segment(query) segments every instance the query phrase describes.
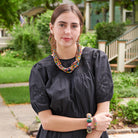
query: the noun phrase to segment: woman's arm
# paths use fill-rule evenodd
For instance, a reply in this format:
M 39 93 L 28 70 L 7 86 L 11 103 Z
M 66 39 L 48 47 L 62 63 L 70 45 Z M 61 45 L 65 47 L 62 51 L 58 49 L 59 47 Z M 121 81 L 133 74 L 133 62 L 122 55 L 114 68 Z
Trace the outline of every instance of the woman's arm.
M 87 134 L 86 138 L 100 138 L 101 134 L 102 136 L 103 131 L 107 131 L 106 130 L 109 126 L 112 119 L 111 120 L 111 115 L 109 113 L 109 108 L 110 102 L 108 101 L 106 102 L 105 102 L 97 104 L 97 111 L 94 116 L 96 118 L 97 122 L 96 130 L 93 130 L 92 133 L 88 134 Z
M 85 118 L 73 118 L 61 116 L 56 115 L 52 115 L 52 114 L 51 110 L 47 110 L 39 112 L 39 118 L 41 122 L 43 129 L 46 130 L 56 131 L 63 132 L 73 131 L 75 130 L 86 129 L 87 127 L 87 119 Z
M 39 112 L 39 118 L 41 122 L 43 129 L 46 130 L 56 131 L 63 132 L 75 131 L 76 130 L 87 129 L 87 118 L 73 118 L 61 116 L 56 115 L 52 115 L 52 114 L 51 110 L 47 110 Z M 95 113 L 96 117 L 96 118 L 99 123 L 98 126 L 97 124 L 99 130 L 98 133 L 93 133 L 95 134 L 99 134 L 100 131 L 100 133 L 101 134 L 104 130 L 106 128 L 101 127 L 105 124 L 107 113 L 103 113 L 102 108 L 101 107 L 99 103 L 98 106 L 99 110 L 97 110 L 96 115 Z M 94 124 L 92 122 L 92 128 L 94 128 Z M 100 125 L 100 122 L 104 124 Z M 99 112 L 100 109 L 102 112 Z M 105 107 L 105 104 L 104 105 Z

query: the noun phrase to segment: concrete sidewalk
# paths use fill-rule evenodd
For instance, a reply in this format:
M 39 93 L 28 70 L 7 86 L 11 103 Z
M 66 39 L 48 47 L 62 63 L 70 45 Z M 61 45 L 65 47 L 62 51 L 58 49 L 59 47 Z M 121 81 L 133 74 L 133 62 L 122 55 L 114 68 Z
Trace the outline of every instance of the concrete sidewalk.
M 29 84 L 28 82 L 24 82 L 20 83 L 14 83 L 4 84 L 0 84 L 0 88 L 13 87 L 26 86 L 30 85 Z
M 0 138 L 30 138 L 25 132 L 16 127 L 17 120 L 16 119 L 12 113 L 9 107 L 7 106 L 3 103 L 3 100 L 0 96 Z

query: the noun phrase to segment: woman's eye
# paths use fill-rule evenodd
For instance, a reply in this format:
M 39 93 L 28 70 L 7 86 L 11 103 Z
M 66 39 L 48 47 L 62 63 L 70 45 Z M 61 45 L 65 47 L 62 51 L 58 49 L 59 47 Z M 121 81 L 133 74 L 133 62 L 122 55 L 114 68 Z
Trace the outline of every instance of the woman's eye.
M 59 24 L 60 27 L 64 27 L 64 24 Z
M 79 26 L 75 25 L 72 25 L 73 28 L 77 28 Z

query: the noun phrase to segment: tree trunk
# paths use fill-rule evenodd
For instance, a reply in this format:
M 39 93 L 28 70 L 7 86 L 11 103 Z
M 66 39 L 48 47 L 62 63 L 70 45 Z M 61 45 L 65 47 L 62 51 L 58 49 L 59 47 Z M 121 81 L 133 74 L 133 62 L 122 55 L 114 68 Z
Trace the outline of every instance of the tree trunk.
M 102 10 L 103 14 L 103 21 L 106 22 L 106 9 L 103 8 Z
M 121 4 L 120 8 L 120 12 L 121 16 L 120 17 L 120 21 L 123 22 L 123 6 Z
M 135 24 L 135 4 L 134 0 L 132 1 L 133 7 L 133 12 L 132 15 L 133 13 L 133 18 L 132 23 Z

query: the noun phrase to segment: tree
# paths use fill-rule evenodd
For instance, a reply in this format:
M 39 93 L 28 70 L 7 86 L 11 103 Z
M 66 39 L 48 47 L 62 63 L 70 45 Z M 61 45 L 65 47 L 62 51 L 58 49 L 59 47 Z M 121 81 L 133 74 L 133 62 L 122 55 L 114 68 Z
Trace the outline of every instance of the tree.
M 128 10 L 133 10 L 133 19 L 132 23 L 135 23 L 135 5 L 138 4 L 138 0 L 120 0 L 119 4 L 121 5 L 121 15 L 122 13 L 122 9 L 124 8 Z
M 82 1 L 82 0 L 71 0 L 71 1 L 77 5 L 83 2 Z M 84 2 L 87 0 L 83 0 Z
M 59 2 L 62 2 L 62 0 L 21 0 L 23 1 L 21 7 L 20 11 L 21 9 L 21 11 L 25 11 L 30 9 L 34 7 L 43 6 L 47 9 L 53 10 L 54 8 L 55 10 L 55 6 L 56 8 L 58 4 L 59 6 Z
M 18 8 L 19 4 L 17 0 L 8 0 L 4 1 L 6 0 L 1 0 L 0 5 L 0 26 L 8 28 L 12 28 L 10 27 L 15 23 L 17 23 L 18 15 L 17 11 L 19 7 Z
M 35 7 L 43 5 L 46 9 L 53 9 L 60 3 L 58 2 L 62 2 L 62 0 L 1 0 L 0 5 L 0 25 L 1 27 L 5 27 L 10 29 L 13 25 L 19 22 L 19 17 L 20 17 L 19 15 L 23 12 L 32 8 Z

